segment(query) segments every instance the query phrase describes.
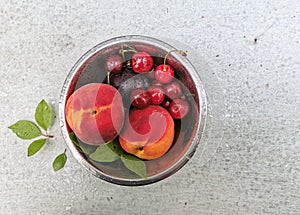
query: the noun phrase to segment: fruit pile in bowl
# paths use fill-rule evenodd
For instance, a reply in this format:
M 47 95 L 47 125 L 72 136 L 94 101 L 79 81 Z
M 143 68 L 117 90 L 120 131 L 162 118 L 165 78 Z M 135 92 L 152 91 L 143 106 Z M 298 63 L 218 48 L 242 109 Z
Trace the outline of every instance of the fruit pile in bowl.
M 62 90 L 60 105 L 60 118 L 62 133 L 71 152 L 80 163 L 97 177 L 116 184 L 127 185 L 142 185 L 156 182 L 173 174 L 187 162 L 193 154 L 199 142 L 204 128 L 206 115 L 206 95 L 197 71 L 188 60 L 186 52 L 177 49 L 157 39 L 141 36 L 126 36 L 111 39 L 99 44 L 82 56 L 69 73 Z

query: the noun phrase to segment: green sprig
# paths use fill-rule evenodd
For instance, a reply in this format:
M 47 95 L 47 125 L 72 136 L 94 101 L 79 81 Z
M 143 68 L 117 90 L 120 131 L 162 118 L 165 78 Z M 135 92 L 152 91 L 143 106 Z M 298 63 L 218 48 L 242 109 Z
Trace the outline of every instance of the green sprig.
M 69 134 L 70 138 L 79 151 L 85 154 L 92 160 L 97 162 L 104 163 L 114 162 L 120 159 L 121 161 L 127 169 L 134 173 L 138 176 L 142 178 L 147 178 L 147 176 L 146 165 L 144 161 L 139 158 L 132 155 L 127 154 L 122 148 L 117 138 L 110 142 L 106 144 L 99 146 L 95 149 L 95 147 L 89 146 L 78 139 L 74 133 L 70 132 Z
M 36 108 L 35 113 L 35 122 L 27 120 L 20 120 L 8 127 L 10 129 L 15 133 L 18 138 L 25 140 L 29 140 L 34 139 L 40 137 L 44 137 L 33 141 L 29 146 L 27 150 L 27 155 L 28 157 L 32 156 L 41 150 L 46 143 L 47 143 L 49 139 L 54 137 L 53 135 L 49 135 L 47 131 L 53 123 L 53 114 L 51 109 L 48 103 L 44 99 L 39 102 Z M 64 167 L 66 160 L 66 149 L 64 153 L 57 156 L 53 163 L 53 167 L 54 171 L 56 171 Z

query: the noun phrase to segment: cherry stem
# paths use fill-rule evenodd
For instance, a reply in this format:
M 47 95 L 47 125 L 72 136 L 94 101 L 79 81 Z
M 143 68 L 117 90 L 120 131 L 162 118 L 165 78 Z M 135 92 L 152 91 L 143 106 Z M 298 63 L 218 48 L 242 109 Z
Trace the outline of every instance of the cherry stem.
M 127 44 L 124 44 L 122 45 L 131 49 L 135 49 L 133 47 Z
M 180 55 L 185 56 L 186 56 L 186 52 L 185 52 L 181 50 L 172 50 L 170 51 L 165 55 L 164 60 L 164 66 L 163 70 L 165 73 L 166 69 L 166 61 L 169 54 L 173 52 L 178 52 Z
M 132 52 L 136 53 L 137 51 L 138 50 L 132 49 L 125 49 L 127 50 L 122 49 L 121 52 L 121 53 Z
M 41 135 L 47 138 L 54 138 L 54 136 L 53 135 L 43 134 Z
M 110 85 L 110 71 L 108 71 L 107 74 L 107 84 Z
M 122 44 L 121 46 L 121 50 L 119 52 L 122 56 L 123 60 L 125 60 L 125 58 L 124 53 L 128 52 L 132 52 L 136 53 L 137 51 L 137 50 L 130 46 L 126 44 Z M 124 47 L 130 48 L 128 49 L 124 49 Z
M 124 53 L 121 51 L 124 50 L 124 44 L 121 45 L 121 50 L 119 51 L 121 54 L 124 62 L 125 58 Z

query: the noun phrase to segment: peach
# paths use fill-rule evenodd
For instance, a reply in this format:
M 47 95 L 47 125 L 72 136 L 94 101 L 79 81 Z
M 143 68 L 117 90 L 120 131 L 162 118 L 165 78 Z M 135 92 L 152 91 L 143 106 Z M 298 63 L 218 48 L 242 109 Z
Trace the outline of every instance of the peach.
M 65 109 L 66 109 L 66 119 L 70 127 L 79 139 L 85 143 L 92 145 L 100 145 L 111 141 L 116 138 L 122 128 L 124 120 L 124 110 L 121 96 L 117 89 L 107 84 L 92 83 L 83 86 L 78 89 L 68 98 Z
M 125 122 L 123 129 L 119 136 L 119 141 L 121 146 L 126 152 L 134 155 L 142 159 L 149 160 L 155 159 L 160 157 L 166 153 L 172 144 L 174 137 L 174 122 L 171 116 L 167 110 L 159 106 L 151 105 L 143 109 L 137 109 L 130 111 L 129 115 Z

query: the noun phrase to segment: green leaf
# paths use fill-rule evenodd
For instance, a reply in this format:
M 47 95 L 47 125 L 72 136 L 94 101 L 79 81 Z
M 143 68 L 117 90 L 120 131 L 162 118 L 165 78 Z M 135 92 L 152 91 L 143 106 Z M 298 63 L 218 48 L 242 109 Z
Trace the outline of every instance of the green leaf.
M 42 134 L 40 130 L 36 124 L 30 121 L 25 120 L 21 120 L 8 127 L 10 129 L 20 138 L 23 139 L 32 139 L 42 135 Z
M 120 145 L 118 138 L 116 139 L 111 142 L 107 144 L 111 149 L 112 150 L 119 156 L 121 156 L 123 153 L 124 152 L 121 146 Z
M 92 153 L 96 150 L 96 147 L 94 146 L 83 143 L 79 138 L 78 139 L 74 132 L 70 132 L 69 135 L 70 138 L 74 145 L 82 152 L 88 155 Z
M 38 140 L 37 140 L 33 142 L 29 145 L 28 150 L 27 156 L 31 156 L 38 152 L 44 145 L 46 143 L 46 139 L 40 139 Z
M 50 126 L 52 123 L 52 114 L 51 109 L 47 102 L 44 100 L 42 100 L 38 105 L 36 108 L 35 115 L 35 119 L 38 124 L 39 125 L 45 130 L 47 130 Z
M 65 152 L 57 156 L 53 162 L 52 166 L 53 166 L 54 171 L 57 171 L 63 168 L 64 167 L 67 160 L 67 156 L 66 156 Z
M 143 178 L 147 178 L 146 164 L 140 159 L 134 156 L 126 154 L 122 154 L 121 156 L 121 160 L 126 167 L 130 170 L 138 175 Z
M 120 158 L 120 155 L 124 152 L 117 141 L 113 141 L 104 145 L 99 146 L 96 150 L 96 151 L 89 155 L 90 158 L 95 161 L 100 162 L 112 162 Z
M 74 132 L 70 132 L 69 135 L 69 137 L 74 145 L 82 152 L 82 150 L 79 144 L 78 139 L 76 136 Z
M 92 153 L 96 150 L 97 147 L 95 146 L 89 145 L 84 143 L 78 139 L 79 145 L 83 153 L 84 153 L 88 155 Z

